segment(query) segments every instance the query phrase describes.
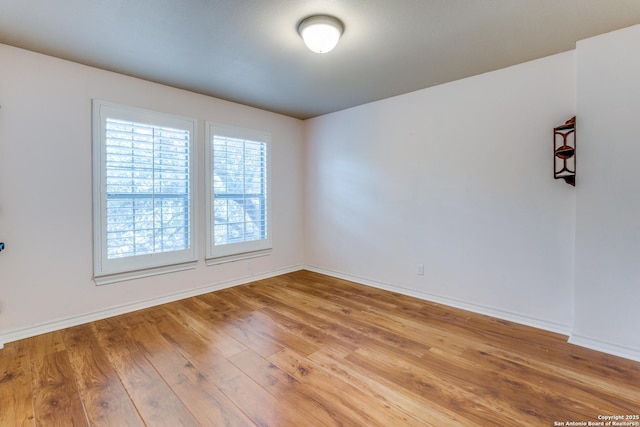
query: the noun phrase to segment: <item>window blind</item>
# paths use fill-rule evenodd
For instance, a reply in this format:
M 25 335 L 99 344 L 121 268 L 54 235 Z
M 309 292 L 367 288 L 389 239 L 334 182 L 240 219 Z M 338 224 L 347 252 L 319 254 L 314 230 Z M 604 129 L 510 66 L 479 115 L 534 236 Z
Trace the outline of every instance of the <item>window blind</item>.
M 213 202 L 212 214 L 213 228 L 213 245 L 218 246 L 262 240 L 266 240 L 268 236 L 267 187 L 267 142 L 254 141 L 226 136 L 214 135 L 212 139 L 212 155 L 213 173 L 211 186 Z
M 112 259 L 183 250 L 191 247 L 190 234 L 190 135 L 189 130 L 159 126 L 118 119 L 107 118 L 105 126 L 106 206 L 106 241 L 107 259 Z

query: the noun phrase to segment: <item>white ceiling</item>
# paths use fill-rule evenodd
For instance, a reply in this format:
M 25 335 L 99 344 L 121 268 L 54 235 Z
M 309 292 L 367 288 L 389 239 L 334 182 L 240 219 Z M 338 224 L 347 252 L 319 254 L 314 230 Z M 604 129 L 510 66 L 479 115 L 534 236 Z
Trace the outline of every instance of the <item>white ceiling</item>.
M 575 48 L 576 41 L 613 30 L 640 23 L 640 0 L 42 0 L 0 0 L 0 43 L 6 44 L 300 118 L 307 118 L 513 65 Z M 312 14 L 331 14 L 345 22 L 345 32 L 336 50 L 324 55 L 314 54 L 307 50 L 296 31 L 298 21 Z

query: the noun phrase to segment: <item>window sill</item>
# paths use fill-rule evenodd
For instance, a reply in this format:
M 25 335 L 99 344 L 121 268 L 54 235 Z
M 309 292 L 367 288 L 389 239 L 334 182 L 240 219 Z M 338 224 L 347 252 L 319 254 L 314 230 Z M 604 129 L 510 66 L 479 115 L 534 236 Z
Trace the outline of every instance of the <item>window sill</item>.
M 191 262 L 148 269 L 125 272 L 99 276 L 94 276 L 94 281 L 98 286 L 151 276 L 164 274 L 187 270 L 196 268 L 197 264 L 197 261 L 191 261 Z
M 272 248 L 262 250 L 243 253 L 212 258 L 206 259 L 206 266 L 212 266 L 226 263 L 236 261 L 254 258 L 270 255 L 272 252 Z

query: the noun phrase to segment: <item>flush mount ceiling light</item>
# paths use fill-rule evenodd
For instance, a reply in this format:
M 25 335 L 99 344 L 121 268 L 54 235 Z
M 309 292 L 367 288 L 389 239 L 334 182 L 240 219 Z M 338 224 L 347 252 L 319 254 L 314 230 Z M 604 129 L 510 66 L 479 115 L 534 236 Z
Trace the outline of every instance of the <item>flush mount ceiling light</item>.
M 302 20 L 298 26 L 298 32 L 304 41 L 307 47 L 312 51 L 316 53 L 326 53 L 330 51 L 337 45 L 338 41 L 344 30 L 343 24 L 336 18 L 325 15 L 314 15 Z

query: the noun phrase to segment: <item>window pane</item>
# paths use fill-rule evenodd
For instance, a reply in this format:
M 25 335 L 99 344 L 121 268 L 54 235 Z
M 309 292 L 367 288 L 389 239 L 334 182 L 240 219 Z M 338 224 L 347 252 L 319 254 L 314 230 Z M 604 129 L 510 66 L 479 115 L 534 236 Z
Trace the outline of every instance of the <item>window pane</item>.
M 266 186 L 267 178 L 267 143 L 223 136 L 214 135 L 211 142 L 212 146 L 212 157 L 213 173 L 211 179 L 213 198 L 212 208 L 213 231 L 213 242 L 216 246 L 234 243 L 239 243 L 265 239 L 267 235 L 267 215 L 266 206 L 267 190 Z

